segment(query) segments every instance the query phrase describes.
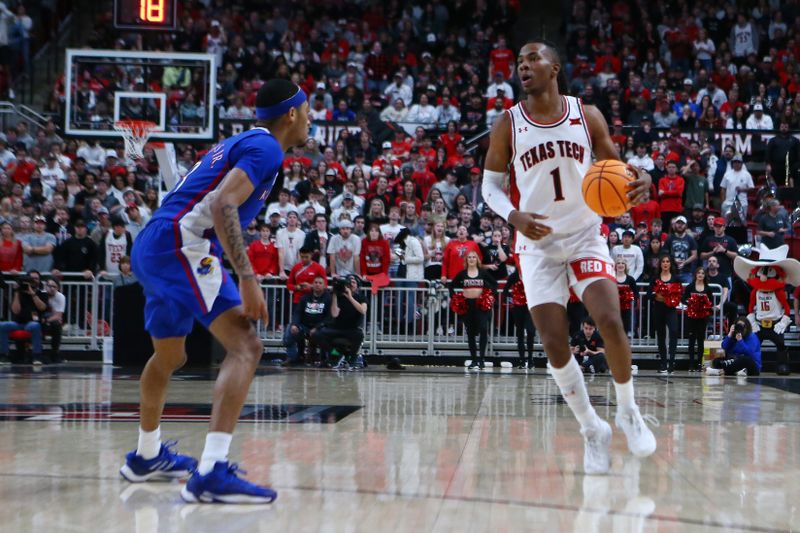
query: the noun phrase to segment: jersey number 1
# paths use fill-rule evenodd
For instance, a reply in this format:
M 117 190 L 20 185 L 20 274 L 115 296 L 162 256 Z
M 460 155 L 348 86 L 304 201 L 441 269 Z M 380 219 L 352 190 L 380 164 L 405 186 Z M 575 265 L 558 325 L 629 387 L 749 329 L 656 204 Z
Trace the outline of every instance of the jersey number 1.
M 563 195 L 560 173 L 560 168 L 556 167 L 551 173 L 554 183 L 555 197 L 554 201 L 562 201 L 565 199 Z

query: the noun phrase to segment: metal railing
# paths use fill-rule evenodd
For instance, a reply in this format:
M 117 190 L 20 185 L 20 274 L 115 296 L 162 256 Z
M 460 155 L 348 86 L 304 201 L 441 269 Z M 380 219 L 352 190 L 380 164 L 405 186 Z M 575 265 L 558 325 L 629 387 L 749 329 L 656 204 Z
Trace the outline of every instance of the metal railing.
M 81 273 L 64 273 L 65 279 L 61 281 L 60 293 L 64 294 L 66 303 L 63 320 L 62 341 L 63 345 L 83 345 L 87 350 L 101 350 L 103 340 L 112 336 L 113 324 L 114 287 L 112 282 L 96 278 L 89 280 L 73 280 L 69 278 L 83 278 Z M 7 321 L 12 320 L 11 305 L 14 291 L 17 287 L 17 281 L 7 279 L 5 288 L 0 289 L 0 319 Z
M 366 336 L 361 350 L 368 354 L 396 353 L 425 355 L 436 355 L 456 351 L 463 353 L 467 350 L 463 321 L 449 308 L 449 291 L 439 283 L 395 279 L 390 286 L 381 288 L 374 294 L 364 291 L 368 304 L 368 311 L 361 326 Z M 275 348 L 283 346 L 283 329 L 291 323 L 294 306 L 291 293 L 279 281 L 265 282 L 264 288 L 270 314 L 270 323 L 267 328 L 259 324 L 259 332 L 266 347 Z M 517 344 L 510 304 L 505 298 L 498 297 L 491 312 L 488 355 L 496 355 L 502 352 L 516 352 Z M 639 292 L 630 313 L 632 317 L 629 336 L 633 350 L 653 350 L 657 344 L 652 329 L 651 305 L 647 295 L 647 284 L 639 284 Z M 715 292 L 713 313 L 709 320 L 708 336 L 723 335 L 723 323 L 720 307 L 721 287 L 710 285 Z M 679 348 L 685 348 L 687 343 L 682 315 L 679 310 Z M 535 341 L 537 349 L 542 350 L 538 335 Z M 499 291 L 503 289 L 502 281 Z
M 374 294 L 368 290 L 362 291 L 368 303 L 368 310 L 360 325 L 366 335 L 362 349 L 367 354 L 397 353 L 423 355 L 464 354 L 467 350 L 463 320 L 450 309 L 448 289 L 437 282 L 393 280 L 392 285 L 381 288 Z M 112 282 L 97 278 L 86 280 L 78 273 L 66 273 L 60 287 L 66 299 L 64 318 L 63 341 L 65 345 L 83 345 L 84 349 L 97 350 L 102 349 L 102 342 L 113 335 L 114 288 Z M 258 323 L 258 333 L 268 349 L 282 348 L 284 331 L 291 323 L 294 310 L 293 295 L 279 279 L 265 281 L 262 285 L 270 316 L 269 324 Z M 501 296 L 495 299 L 489 324 L 489 356 L 516 351 L 517 343 L 509 301 Z M 634 317 L 629 335 L 634 350 L 653 350 L 657 343 L 651 332 L 651 308 L 645 284 L 639 284 L 640 290 L 631 313 Z M 17 283 L 9 280 L 6 287 L 0 290 L 0 320 L 11 320 L 10 303 Z M 721 290 L 714 295 L 714 310 L 709 322 L 709 335 L 722 335 L 722 319 L 719 307 Z M 684 321 L 679 319 L 679 348 L 685 348 Z M 538 351 L 542 348 L 537 334 L 535 341 Z

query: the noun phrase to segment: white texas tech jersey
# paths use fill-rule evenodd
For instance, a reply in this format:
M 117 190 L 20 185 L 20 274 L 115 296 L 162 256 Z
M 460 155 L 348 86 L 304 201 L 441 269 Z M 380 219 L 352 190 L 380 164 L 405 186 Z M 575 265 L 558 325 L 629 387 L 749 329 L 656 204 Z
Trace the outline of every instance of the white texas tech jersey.
M 510 200 L 517 210 L 549 216 L 541 222 L 553 228 L 553 234 L 569 234 L 578 232 L 594 225 L 599 228 L 602 219 L 587 206 L 582 196 L 582 182 L 592 163 L 592 145 L 581 101 L 576 97 L 562 96 L 563 115 L 554 122 L 548 124 L 538 123 L 531 119 L 520 102 L 509 109 L 512 134 L 512 157 L 509 170 L 510 176 Z M 537 243 L 518 233 L 516 240 L 516 253 L 524 253 Z

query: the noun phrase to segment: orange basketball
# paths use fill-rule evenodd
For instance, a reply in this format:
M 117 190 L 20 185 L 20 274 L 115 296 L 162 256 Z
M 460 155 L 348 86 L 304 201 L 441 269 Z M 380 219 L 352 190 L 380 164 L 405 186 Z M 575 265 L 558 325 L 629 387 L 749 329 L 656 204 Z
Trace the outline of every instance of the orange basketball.
M 617 160 L 602 160 L 594 163 L 584 178 L 582 185 L 583 196 L 588 206 L 599 215 L 606 217 L 615 217 L 629 210 L 631 206 L 627 195 L 629 183 L 637 178 L 635 172 L 631 171 L 625 163 Z

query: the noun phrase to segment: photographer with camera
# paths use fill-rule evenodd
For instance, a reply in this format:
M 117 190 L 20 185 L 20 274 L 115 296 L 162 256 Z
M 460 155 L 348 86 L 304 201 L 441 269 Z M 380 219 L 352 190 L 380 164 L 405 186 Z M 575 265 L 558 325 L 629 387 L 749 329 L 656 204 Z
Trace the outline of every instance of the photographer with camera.
M 570 343 L 572 352 L 575 356 L 582 368 L 584 373 L 588 372 L 593 374 L 606 372 L 608 368 L 606 363 L 604 343 L 600 335 L 592 318 L 587 316 L 582 323 L 582 330 L 573 337 Z
M 31 362 L 35 365 L 42 365 L 42 328 L 39 319 L 47 311 L 48 294 L 40 290 L 40 273 L 32 270 L 29 274 L 18 279 L 11 306 L 13 321 L 0 322 L 0 363 L 8 363 L 9 345 L 9 335 L 12 331 L 23 330 L 30 332 L 33 353 Z
M 339 369 L 348 369 L 352 364 L 354 368 L 360 368 L 364 365 L 357 356 L 364 337 L 363 331 L 360 326 L 367 311 L 367 304 L 364 297 L 359 292 L 359 281 L 356 276 L 351 275 L 344 279 L 338 278 L 332 282 L 333 291 L 331 301 L 331 323 L 317 330 L 312 336 L 312 340 L 324 353 L 329 354 L 335 348 L 342 351 L 343 355 L 334 368 Z
M 711 366 L 705 369 L 708 375 L 724 375 L 758 376 L 762 367 L 761 350 L 761 342 L 757 335 L 753 333 L 749 320 L 740 316 L 730 328 L 729 333 L 722 341 L 722 348 L 725 352 L 725 356 L 713 360 Z
M 326 290 L 326 280 L 324 276 L 319 275 L 313 279 L 312 292 L 301 297 L 300 302 L 294 307 L 291 325 L 285 330 L 284 343 L 287 353 L 287 365 L 294 365 L 299 364 L 298 345 L 302 345 L 315 334 L 318 328 L 330 317 L 332 296 Z

